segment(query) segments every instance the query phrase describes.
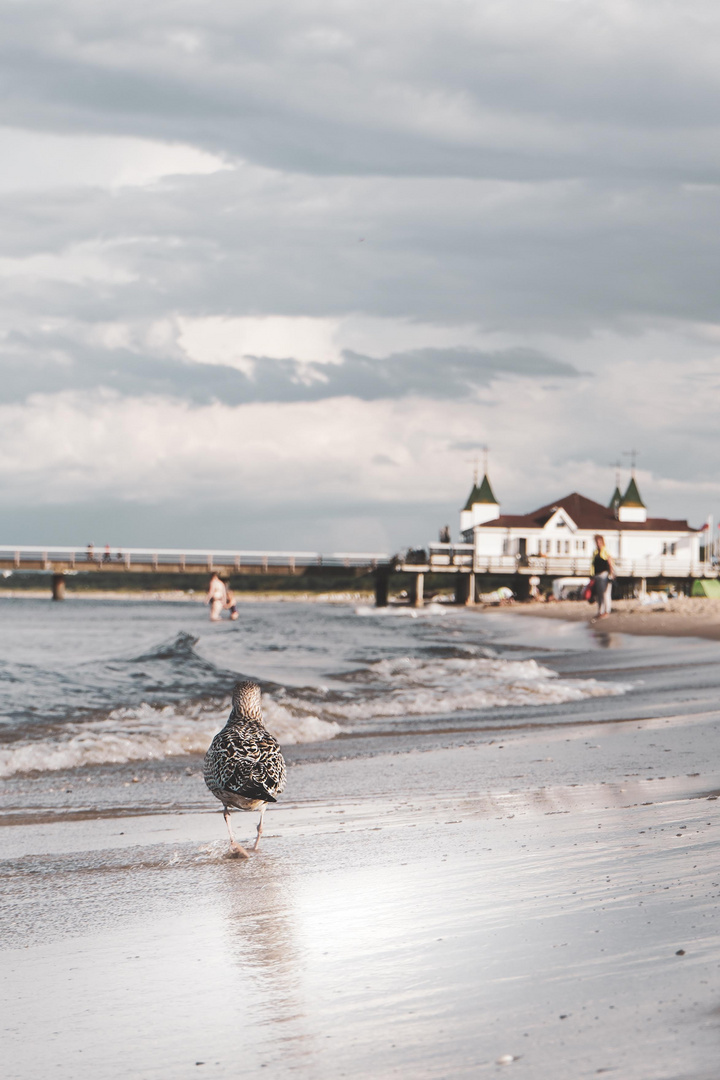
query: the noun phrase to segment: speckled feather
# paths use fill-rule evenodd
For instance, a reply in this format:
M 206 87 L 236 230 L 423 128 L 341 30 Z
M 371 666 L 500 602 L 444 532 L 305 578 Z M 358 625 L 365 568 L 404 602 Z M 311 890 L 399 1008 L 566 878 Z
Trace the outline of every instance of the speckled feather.
M 225 806 L 234 806 L 244 809 L 254 808 L 247 803 L 274 802 L 286 785 L 285 763 L 278 743 L 263 726 L 260 705 L 260 690 L 256 683 L 238 683 L 233 691 L 233 707 L 226 725 L 214 738 L 205 757 L 204 774 L 207 787 Z

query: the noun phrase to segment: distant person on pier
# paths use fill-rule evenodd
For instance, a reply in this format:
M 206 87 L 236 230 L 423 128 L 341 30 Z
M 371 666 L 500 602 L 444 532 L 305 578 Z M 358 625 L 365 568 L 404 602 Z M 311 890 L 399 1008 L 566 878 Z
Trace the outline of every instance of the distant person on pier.
M 206 601 L 210 606 L 210 621 L 214 622 L 221 621 L 222 612 L 226 605 L 227 601 L 227 592 L 226 587 L 217 572 L 213 572 L 209 585 Z
M 86 556 L 86 560 L 89 562 L 95 562 L 94 550 L 94 546 L 92 543 L 88 543 L 87 547 Z
M 102 560 L 104 564 L 111 561 L 112 555 L 111 557 L 111 552 L 110 545 L 106 544 Z
M 612 605 L 612 581 L 615 576 L 615 571 L 612 559 L 605 545 L 604 537 L 598 533 L 594 538 L 596 547 L 593 554 L 592 565 L 595 582 L 595 598 L 598 605 L 598 610 L 595 621 L 606 617 L 610 614 Z
M 230 587 L 229 582 L 225 581 L 226 593 L 226 607 L 228 610 L 231 621 L 236 621 L 239 617 L 234 596 Z

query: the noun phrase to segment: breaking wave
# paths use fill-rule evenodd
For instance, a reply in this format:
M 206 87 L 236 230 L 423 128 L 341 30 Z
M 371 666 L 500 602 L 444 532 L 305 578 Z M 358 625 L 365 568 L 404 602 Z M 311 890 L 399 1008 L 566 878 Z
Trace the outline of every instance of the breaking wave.
M 375 717 L 419 716 L 496 708 L 562 704 L 589 698 L 620 695 L 631 689 L 631 684 L 601 682 L 594 679 L 561 679 L 557 673 L 533 660 L 516 661 L 488 658 L 462 658 L 428 659 L 407 657 L 397 660 L 380 660 L 347 678 L 363 686 L 364 694 L 353 693 L 349 700 L 340 700 L 327 704 L 322 714 L 339 722 L 361 723 Z
M 511 660 L 467 654 L 378 660 L 335 678 L 341 689 L 309 688 L 284 691 L 276 687 L 262 695 L 265 724 L 283 746 L 329 740 L 343 733 L 371 733 L 391 723 L 394 731 L 407 733 L 422 727 L 421 718 L 467 714 L 502 708 L 556 705 L 625 693 L 631 685 L 587 679 L 565 679 L 533 660 Z M 87 766 L 118 764 L 203 754 L 215 733 L 225 724 L 231 705 L 230 697 L 209 699 L 200 702 L 156 705 L 147 702 L 115 708 L 101 715 L 56 725 L 33 739 L 11 742 L 0 749 L 0 778 L 31 772 L 50 772 Z M 139 659 L 181 657 L 193 662 L 195 640 L 189 635 L 183 635 Z
M 26 742 L 16 742 L 0 750 L 0 777 L 6 778 L 19 773 L 57 771 L 92 765 L 122 764 L 141 760 L 157 760 L 189 754 L 204 754 L 212 738 L 225 723 L 232 703 L 228 699 L 214 708 L 206 705 L 156 707 L 143 702 L 140 706 L 117 708 L 101 719 L 65 725 L 62 734 Z M 315 742 L 334 738 L 342 730 L 336 721 L 322 719 L 312 714 L 296 715 L 286 706 L 275 701 L 271 696 L 263 695 L 263 707 L 266 726 L 282 745 Z

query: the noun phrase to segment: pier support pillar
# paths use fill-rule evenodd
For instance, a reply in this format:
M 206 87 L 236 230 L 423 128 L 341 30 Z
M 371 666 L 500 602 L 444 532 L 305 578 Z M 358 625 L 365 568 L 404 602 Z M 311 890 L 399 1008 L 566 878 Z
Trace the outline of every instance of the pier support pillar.
M 455 582 L 454 598 L 457 605 L 468 606 L 475 604 L 475 575 L 458 573 Z
M 378 608 L 388 606 L 388 593 L 390 570 L 386 567 L 380 567 L 375 572 L 375 603 Z
M 64 574 L 60 573 L 52 575 L 52 597 L 53 601 L 60 601 L 65 599 L 65 578 Z
M 411 605 L 416 608 L 422 608 L 424 601 L 424 573 L 415 573 L 414 580 L 410 592 Z
M 515 574 L 512 583 L 512 588 L 516 601 L 525 602 L 530 599 L 530 584 L 528 575 Z

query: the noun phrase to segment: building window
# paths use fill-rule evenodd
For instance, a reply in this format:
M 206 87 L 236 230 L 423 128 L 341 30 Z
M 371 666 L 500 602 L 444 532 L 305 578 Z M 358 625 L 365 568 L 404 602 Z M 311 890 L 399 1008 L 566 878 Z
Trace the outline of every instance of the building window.
M 562 546 L 562 541 L 558 540 L 557 539 L 556 546 L 556 552 L 558 555 L 561 554 Z

